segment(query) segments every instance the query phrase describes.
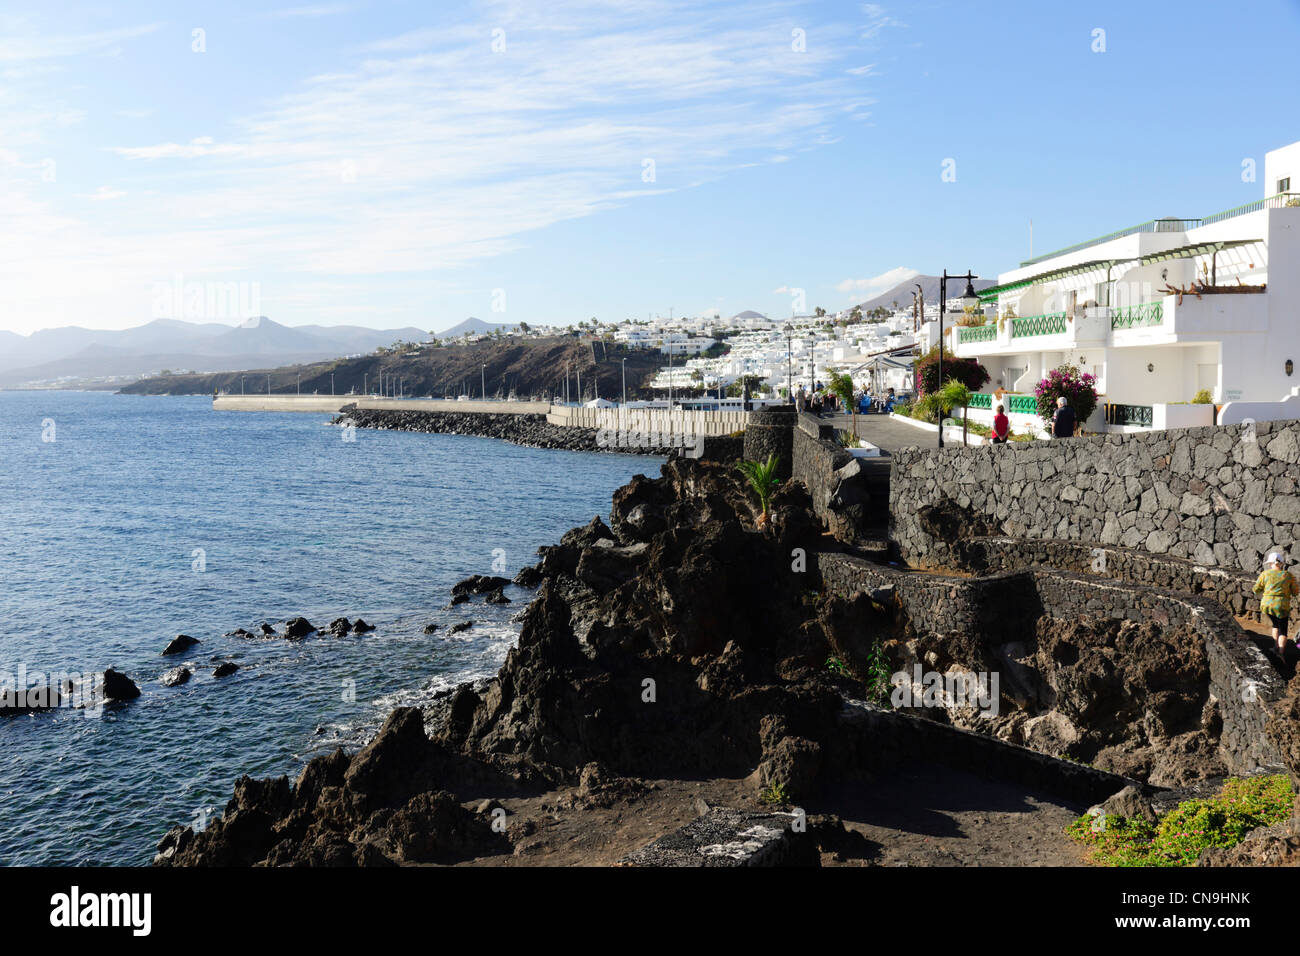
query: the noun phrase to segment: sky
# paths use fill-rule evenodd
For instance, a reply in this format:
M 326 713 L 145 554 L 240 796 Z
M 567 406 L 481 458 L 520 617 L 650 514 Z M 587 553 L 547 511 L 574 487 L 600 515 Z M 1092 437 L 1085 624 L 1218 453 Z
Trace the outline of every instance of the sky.
M 22 333 L 65 324 L 121 329 L 164 317 L 235 324 L 254 311 L 284 323 L 444 329 L 471 315 L 493 322 L 544 324 L 757 310 L 773 316 L 848 307 L 916 272 L 966 271 L 992 278 L 1030 256 L 1030 221 L 1036 255 L 1159 216 L 1201 217 L 1263 196 L 1263 153 L 1300 139 L 1299 0 L 1259 0 L 1239 9 L 1201 1 L 848 3 L 613 0 L 262 3 L 5 3 L 0 10 L 0 329 Z

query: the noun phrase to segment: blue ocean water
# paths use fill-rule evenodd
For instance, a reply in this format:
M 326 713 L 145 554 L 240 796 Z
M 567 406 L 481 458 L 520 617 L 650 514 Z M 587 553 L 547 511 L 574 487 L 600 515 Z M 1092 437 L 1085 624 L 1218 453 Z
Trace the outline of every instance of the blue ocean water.
M 36 715 L 0 717 L 0 863 L 8 865 L 132 865 L 149 863 L 157 839 L 174 823 L 196 823 L 223 807 L 238 775 L 294 775 L 311 755 L 365 741 L 395 704 L 417 702 L 461 680 L 495 672 L 517 635 L 516 618 L 530 592 L 508 587 L 513 605 L 447 607 L 450 585 L 473 572 L 513 574 L 565 531 L 609 510 L 611 493 L 637 473 L 657 474 L 660 459 L 528 449 L 489 439 L 356 430 L 353 443 L 323 415 L 215 412 L 207 398 L 143 397 L 87 392 L 0 392 L 0 671 L 93 673 L 111 665 L 140 684 L 142 697 L 89 718 L 68 708 Z M 365 636 L 253 641 L 222 635 L 297 615 L 323 626 L 337 616 L 362 617 L 379 629 Z M 166 642 L 183 632 L 203 642 L 181 658 L 159 656 Z M 188 684 L 165 689 L 157 678 L 181 662 L 196 668 Z M 242 667 L 233 677 L 212 678 L 214 660 L 232 660 Z M 453 636 L 448 625 L 469 618 L 479 623 Z M 432 621 L 442 625 L 432 636 L 421 632 Z

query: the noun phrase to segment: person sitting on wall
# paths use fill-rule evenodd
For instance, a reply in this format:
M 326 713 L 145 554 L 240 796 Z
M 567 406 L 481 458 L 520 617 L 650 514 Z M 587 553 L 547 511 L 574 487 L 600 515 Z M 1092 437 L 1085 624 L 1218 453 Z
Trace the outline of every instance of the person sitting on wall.
M 1254 585 L 1254 593 L 1260 594 L 1260 609 L 1271 621 L 1273 638 L 1283 659 L 1287 659 L 1288 627 L 1291 600 L 1300 590 L 1295 577 L 1283 568 L 1283 555 L 1277 551 L 1268 555 L 1265 567 Z
M 993 419 L 991 442 L 995 444 L 1002 444 L 1008 441 L 1010 434 L 1009 420 L 1005 413 L 1004 405 L 1000 404 L 996 406 L 996 413 Z
M 1057 408 L 1052 420 L 1052 435 L 1056 438 L 1066 438 L 1075 436 L 1076 419 L 1074 411 L 1068 404 L 1065 397 L 1061 396 L 1057 400 Z

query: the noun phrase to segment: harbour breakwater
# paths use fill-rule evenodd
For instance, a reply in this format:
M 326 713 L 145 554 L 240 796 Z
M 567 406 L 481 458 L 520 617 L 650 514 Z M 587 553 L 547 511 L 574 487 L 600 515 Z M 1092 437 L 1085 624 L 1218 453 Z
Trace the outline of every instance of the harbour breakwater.
M 732 460 L 740 454 L 741 439 L 724 436 L 706 436 L 684 431 L 660 431 L 639 428 L 619 429 L 552 424 L 544 414 L 515 414 L 505 413 L 380 409 L 346 405 L 331 423 L 343 427 L 368 428 L 495 438 L 530 447 L 576 451 L 618 452 L 666 457 L 709 458 L 713 460 Z

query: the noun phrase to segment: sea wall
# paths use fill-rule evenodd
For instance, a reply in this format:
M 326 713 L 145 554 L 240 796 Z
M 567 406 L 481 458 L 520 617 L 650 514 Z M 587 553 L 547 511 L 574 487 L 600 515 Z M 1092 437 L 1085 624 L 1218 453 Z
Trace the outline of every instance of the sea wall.
M 1049 442 L 938 449 L 905 448 L 894 453 L 890 487 L 891 534 L 905 560 L 919 566 L 940 566 L 951 560 L 950 545 L 926 532 L 922 509 L 948 500 L 989 522 L 993 534 L 1114 546 L 1193 561 L 1199 565 L 1258 573 L 1263 556 L 1273 549 L 1286 550 L 1300 537 L 1300 498 L 1296 467 L 1300 459 L 1300 422 L 1290 421 L 1085 437 Z
M 657 408 L 593 408 L 553 405 L 546 410 L 547 420 L 551 425 L 594 428 L 600 430 L 695 436 L 725 436 L 745 430 L 749 418 L 752 413 L 743 411 L 715 411 Z
M 363 409 L 449 412 L 459 414 L 502 414 L 545 415 L 551 407 L 547 402 L 513 401 L 452 401 L 436 399 L 395 399 L 349 395 L 247 394 L 243 395 L 218 395 L 213 398 L 213 410 L 233 411 L 310 412 L 338 412 L 346 405 L 354 405 Z
M 1114 618 L 1138 622 L 1153 621 L 1167 628 L 1187 626 L 1200 636 L 1209 661 L 1211 694 L 1218 700 L 1223 723 L 1219 746 L 1226 765 L 1235 773 L 1283 766 L 1278 747 L 1265 731 L 1268 719 L 1286 687 L 1264 655 L 1245 637 L 1225 609 L 1209 598 L 1181 594 L 1162 588 L 1136 586 L 1059 571 L 1035 570 L 1011 571 L 971 578 L 901 571 L 846 554 L 821 553 L 816 556 L 816 572 L 825 591 L 846 596 L 868 592 L 896 605 L 922 639 L 957 633 L 994 645 L 1024 638 L 1041 615 L 1065 621 Z
M 671 444 L 658 444 L 659 440 L 671 439 L 675 436 L 632 435 L 576 426 L 558 426 L 549 423 L 544 415 L 503 414 L 417 411 L 386 408 L 359 408 L 349 405 L 331 422 L 336 425 L 412 432 L 467 435 L 499 439 L 524 446 L 579 451 L 617 452 L 668 457 L 706 458 L 717 461 L 730 461 L 739 456 L 740 438 L 698 436 L 678 439 Z

